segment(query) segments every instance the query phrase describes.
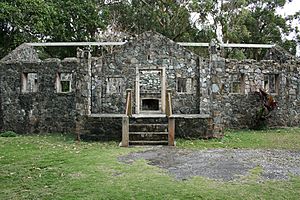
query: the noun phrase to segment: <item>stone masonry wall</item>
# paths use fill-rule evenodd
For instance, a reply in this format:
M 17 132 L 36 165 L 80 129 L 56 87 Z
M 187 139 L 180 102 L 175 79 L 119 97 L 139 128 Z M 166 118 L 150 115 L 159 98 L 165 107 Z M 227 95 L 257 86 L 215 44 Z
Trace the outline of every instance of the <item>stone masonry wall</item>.
M 76 115 L 75 96 L 75 89 L 76 69 L 78 65 L 77 58 L 67 59 L 62 61 L 57 59 L 51 59 L 39 62 L 17 62 L 13 63 L 9 62 L 0 64 L 1 78 L 1 83 L 0 87 L 3 117 L 2 116 L 4 130 L 12 130 L 21 133 L 34 133 L 63 132 L 70 132 L 75 129 L 75 124 L 74 120 Z M 57 93 L 56 84 L 57 73 L 72 73 L 71 91 L 68 93 Z M 37 73 L 37 92 L 22 92 L 22 77 L 24 73 Z
M 159 90 L 162 79 L 158 79 L 165 71 L 166 89 L 170 89 L 172 93 L 173 114 L 202 114 L 208 117 L 199 119 L 193 118 L 188 119 L 179 117 L 176 123 L 176 135 L 184 137 L 195 137 L 204 135 L 213 137 L 221 134 L 225 128 L 249 128 L 260 103 L 260 99 L 255 92 L 260 88 L 264 89 L 271 93 L 278 103 L 278 107 L 273 112 L 268 122 L 270 126 L 300 126 L 300 61 L 292 58 L 287 58 L 278 62 L 270 60 L 257 61 L 253 60 L 226 60 L 218 55 L 216 44 L 212 43 L 210 49 L 210 59 L 201 58 L 160 34 L 146 32 L 133 41 L 127 43 L 119 48 L 119 52 L 92 59 L 90 52 L 83 50 L 78 53 L 78 58 L 54 59 L 40 60 L 32 47 L 22 46 L 0 61 L 0 130 L 11 130 L 22 133 L 73 132 L 87 131 L 92 135 L 97 132 L 100 138 L 109 139 L 109 138 L 120 139 L 121 118 L 109 117 L 87 118 L 91 113 L 108 114 L 125 114 L 126 89 L 133 89 L 133 108 L 135 108 L 135 89 L 137 82 L 137 76 L 144 70 L 155 71 L 141 78 L 141 87 L 145 92 Z M 157 99 L 161 93 L 156 92 Z
M 126 89 L 130 89 L 134 92 L 138 70 L 160 70 L 165 69 L 166 77 L 166 88 L 172 91 L 174 113 L 199 113 L 199 108 L 200 104 L 199 99 L 199 81 L 200 76 L 198 64 L 198 56 L 187 50 L 181 47 L 176 43 L 161 35 L 156 33 L 146 32 L 137 39 L 137 41 L 129 42 L 122 47 L 120 51 L 102 58 L 95 58 L 92 65 L 93 81 L 93 101 L 92 110 L 96 113 L 124 113 Z M 184 92 L 177 92 L 177 86 L 176 86 L 178 78 L 191 79 L 186 83 L 190 89 L 190 91 Z M 120 78 L 118 82 L 123 84 L 118 85 L 119 89 L 117 92 L 111 92 L 108 88 L 110 78 Z
M 236 60 L 226 60 L 225 66 L 225 73 L 219 75 L 222 81 L 220 84 L 220 88 L 222 88 L 222 100 L 217 109 L 221 111 L 225 126 L 232 128 L 247 128 L 251 126 L 251 122 L 257 110 L 261 100 L 255 92 L 259 88 L 269 91 L 274 98 L 278 103 L 278 107 L 273 111 L 269 120 L 268 119 L 269 126 L 299 126 L 300 122 L 300 71 L 299 60 L 290 60 L 285 63 L 279 64 L 274 61 L 266 60 L 261 61 L 249 60 L 238 61 Z M 235 93 L 232 90 L 233 84 L 238 74 L 242 75 L 244 80 L 242 80 L 240 86 L 242 91 Z

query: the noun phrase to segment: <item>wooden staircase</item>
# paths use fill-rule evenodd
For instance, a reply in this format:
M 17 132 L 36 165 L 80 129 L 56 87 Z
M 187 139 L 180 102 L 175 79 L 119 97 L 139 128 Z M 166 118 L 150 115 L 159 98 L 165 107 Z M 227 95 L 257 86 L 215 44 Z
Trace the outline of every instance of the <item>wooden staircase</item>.
M 126 108 L 125 117 L 122 118 L 122 141 L 119 146 L 127 147 L 130 145 L 158 145 L 162 144 L 171 146 L 175 145 L 174 139 L 175 131 L 175 119 L 172 115 L 171 96 L 171 92 L 168 90 L 166 94 L 166 114 L 156 113 L 132 114 L 132 94 L 131 89 L 127 90 L 126 103 Z
M 143 145 L 156 144 L 167 145 L 168 143 L 168 120 L 166 116 L 164 115 L 154 115 L 148 114 L 150 115 L 139 115 L 130 117 L 129 122 L 129 145 Z

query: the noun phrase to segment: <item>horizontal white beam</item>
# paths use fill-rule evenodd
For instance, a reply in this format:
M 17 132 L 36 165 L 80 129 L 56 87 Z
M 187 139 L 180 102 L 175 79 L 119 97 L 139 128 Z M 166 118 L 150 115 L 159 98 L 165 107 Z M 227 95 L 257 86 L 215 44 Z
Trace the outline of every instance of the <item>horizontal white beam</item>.
M 25 43 L 28 45 L 37 47 L 46 46 L 54 47 L 57 46 L 116 46 L 123 45 L 127 42 L 51 42 L 47 43 Z M 276 45 L 264 44 L 220 44 L 221 47 L 228 48 L 272 48 Z M 179 46 L 202 47 L 208 47 L 209 45 L 209 43 L 203 43 L 183 42 L 179 42 L 177 44 L 181 45 Z
M 26 45 L 39 47 L 44 46 L 63 46 L 114 46 L 123 45 L 127 42 L 51 42 L 47 43 L 25 43 L 28 44 Z
M 271 48 L 275 47 L 274 43 L 273 45 L 267 44 L 220 44 L 221 47 L 230 48 Z
M 200 43 L 186 42 L 180 42 L 176 43 L 179 44 L 181 46 L 187 46 L 202 47 L 208 47 L 209 45 L 209 43 Z

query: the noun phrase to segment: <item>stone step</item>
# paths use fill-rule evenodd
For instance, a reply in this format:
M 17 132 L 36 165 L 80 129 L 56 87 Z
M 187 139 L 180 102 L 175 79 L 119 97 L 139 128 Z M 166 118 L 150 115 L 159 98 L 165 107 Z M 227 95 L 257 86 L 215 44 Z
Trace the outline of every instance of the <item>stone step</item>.
M 168 130 L 168 124 L 130 124 L 129 127 L 130 132 L 167 132 Z

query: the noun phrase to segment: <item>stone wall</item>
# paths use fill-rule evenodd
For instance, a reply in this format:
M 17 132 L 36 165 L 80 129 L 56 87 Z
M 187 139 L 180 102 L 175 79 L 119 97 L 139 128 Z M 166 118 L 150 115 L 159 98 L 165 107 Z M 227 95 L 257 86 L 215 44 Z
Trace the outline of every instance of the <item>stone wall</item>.
M 148 32 L 146 32 L 135 41 L 129 42 L 122 47 L 119 51 L 101 58 L 95 58 L 92 65 L 93 81 L 94 79 L 93 93 L 94 99 L 92 109 L 94 113 L 124 113 L 125 103 L 126 89 L 131 89 L 135 92 L 136 76 L 140 70 L 165 70 L 166 82 L 166 88 L 171 90 L 173 93 L 173 107 L 175 113 L 183 113 L 187 114 L 194 113 L 199 113 L 199 97 L 200 93 L 197 89 L 199 86 L 199 77 L 198 56 L 165 37 L 159 34 Z M 119 85 L 120 89 L 117 93 L 112 93 L 107 89 L 109 84 L 108 81 L 111 78 L 120 78 L 123 84 Z M 186 92 L 178 92 L 176 85 L 178 78 L 190 79 L 186 84 L 191 89 Z M 134 102 L 134 107 L 136 102 Z
M 137 84 L 141 90 L 141 99 L 146 98 L 160 99 L 161 95 L 160 91 L 169 89 L 172 93 L 173 114 L 206 114 L 207 118 L 176 118 L 176 135 L 182 137 L 213 136 L 222 135 L 224 128 L 249 128 L 260 103 L 260 99 L 255 92 L 260 88 L 269 91 L 278 103 L 278 107 L 272 114 L 268 122 L 270 126 L 300 126 L 300 61 L 289 56 L 283 59 L 277 58 L 282 54 L 274 55 L 279 50 L 273 51 L 272 56 L 276 56 L 276 61 L 268 60 L 259 61 L 251 60 L 226 60 L 218 55 L 218 49 L 216 44 L 212 43 L 210 49 L 210 59 L 203 59 L 160 34 L 147 32 L 139 36 L 136 41 L 131 41 L 120 47 L 117 52 L 100 57 L 92 57 L 88 49 L 78 51 L 77 58 L 55 59 L 40 60 L 33 48 L 23 45 L 1 60 L 0 65 L 0 130 L 12 130 L 19 133 L 74 132 L 88 131 L 92 135 L 99 132 L 99 137 L 103 139 L 115 138 L 120 140 L 121 128 L 121 119 L 114 117 L 102 119 L 86 119 L 91 113 L 108 114 L 125 114 L 126 89 L 133 89 L 133 109 L 137 105 L 135 92 Z M 141 72 L 150 71 L 145 75 L 141 77 Z
M 260 104 L 260 97 L 255 93 L 260 87 L 271 94 L 278 103 L 278 107 L 273 112 L 268 121 L 269 126 L 299 126 L 300 122 L 300 72 L 299 60 L 291 60 L 280 64 L 274 61 L 268 60 L 259 61 L 251 60 L 245 60 L 241 61 L 233 60 L 226 60 L 225 65 L 225 72 L 218 75 L 221 81 L 218 85 L 221 89 L 222 98 L 219 104 L 214 110 L 218 110 L 222 112 L 223 123 L 226 127 L 235 128 L 248 128 L 251 124 L 252 120 L 256 113 Z M 234 84 L 235 80 L 239 84 L 240 90 L 238 91 L 234 91 Z
M 3 129 L 16 131 L 18 133 L 34 133 L 61 132 L 69 132 L 75 129 L 75 124 L 74 120 L 76 115 L 75 96 L 75 88 L 76 70 L 78 67 L 78 62 L 76 58 L 74 59 L 66 59 L 62 61 L 57 59 L 51 59 L 40 62 L 27 62 L 3 63 L 0 65 L 1 77 L 1 86 L 0 84 L 3 118 Z M 57 93 L 56 84 L 57 73 L 73 73 L 73 79 L 71 85 L 73 86 L 71 92 L 67 93 Z M 32 92 L 22 91 L 22 76 L 27 73 L 37 73 L 37 92 Z
M 122 117 L 105 116 L 101 117 L 97 116 L 91 116 L 85 118 L 83 123 L 84 125 L 82 130 L 80 134 L 81 139 L 86 140 L 93 140 L 108 141 L 112 140 L 117 141 L 121 141 L 122 139 Z
M 196 116 L 192 117 L 186 116 L 182 116 L 180 117 L 176 117 L 175 120 L 175 137 L 177 138 L 196 139 L 203 138 L 201 139 L 206 138 L 206 139 L 215 137 L 217 136 L 213 134 L 212 127 L 212 118 L 208 116 Z M 222 135 L 218 135 L 219 138 Z

